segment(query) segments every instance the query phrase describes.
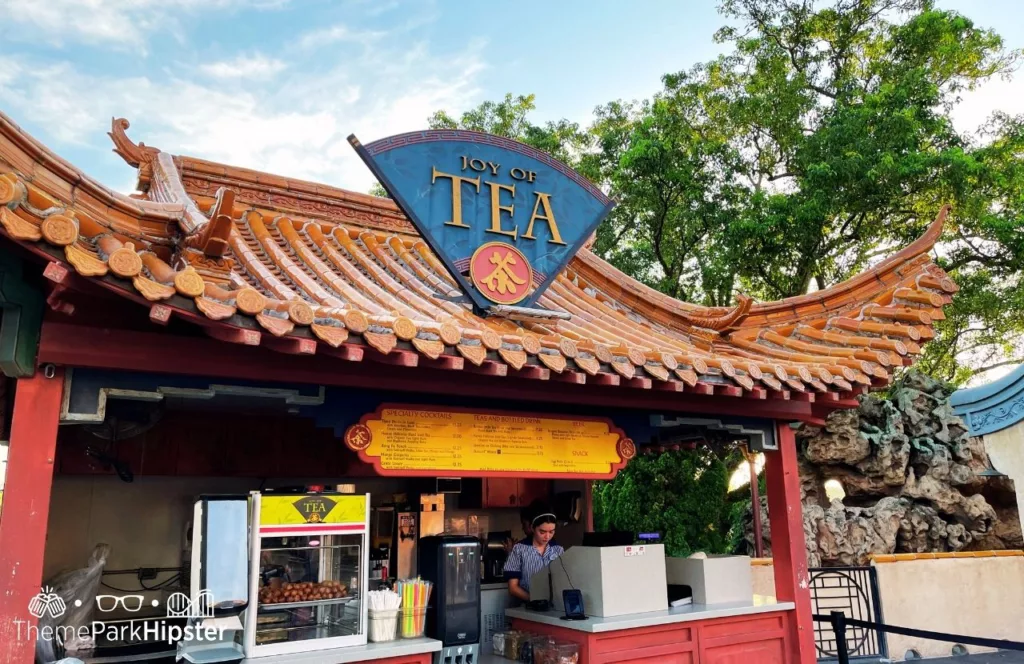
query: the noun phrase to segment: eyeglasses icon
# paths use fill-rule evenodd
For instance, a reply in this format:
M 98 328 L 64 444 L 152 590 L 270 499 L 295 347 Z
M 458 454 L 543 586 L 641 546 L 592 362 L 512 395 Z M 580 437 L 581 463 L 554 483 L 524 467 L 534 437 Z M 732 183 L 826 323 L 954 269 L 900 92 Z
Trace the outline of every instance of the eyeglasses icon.
M 96 595 L 96 603 L 98 610 L 105 613 L 114 611 L 117 607 L 119 603 L 125 611 L 132 613 L 138 612 L 142 607 L 144 596 L 140 595 L 114 596 L 112 595 Z

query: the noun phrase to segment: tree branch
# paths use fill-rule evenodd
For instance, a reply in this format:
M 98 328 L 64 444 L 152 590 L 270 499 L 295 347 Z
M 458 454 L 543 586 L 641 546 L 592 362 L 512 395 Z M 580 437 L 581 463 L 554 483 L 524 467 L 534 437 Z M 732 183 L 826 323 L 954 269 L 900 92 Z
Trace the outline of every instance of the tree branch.
M 975 375 L 983 373 L 1005 366 L 1024 364 L 1024 357 L 1006 360 L 984 366 L 974 371 Z

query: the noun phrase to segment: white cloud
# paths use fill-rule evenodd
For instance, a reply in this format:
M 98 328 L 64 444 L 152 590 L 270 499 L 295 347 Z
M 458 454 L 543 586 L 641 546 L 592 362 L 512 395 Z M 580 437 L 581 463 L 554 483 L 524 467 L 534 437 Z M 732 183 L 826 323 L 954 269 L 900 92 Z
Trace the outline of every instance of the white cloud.
M 282 60 L 268 58 L 260 53 L 250 56 L 241 55 L 231 60 L 207 63 L 200 66 L 200 71 L 210 76 L 223 79 L 236 78 L 256 79 L 269 78 L 284 70 L 287 66 Z
M 5 24 L 4 39 L 32 39 L 59 46 L 67 42 L 81 42 L 119 48 L 133 48 L 145 52 L 146 37 L 153 32 L 178 32 L 177 16 L 183 14 L 245 6 L 261 9 L 277 8 L 288 0 L 132 0 L 128 2 L 121 0 L 0 0 L 0 12 Z M 26 30 L 11 29 L 16 25 Z
M 105 134 L 111 117 L 126 117 L 132 121 L 131 137 L 174 154 L 182 154 L 366 192 L 374 179 L 346 142 L 352 132 L 365 141 L 425 127 L 427 117 L 440 107 L 458 113 L 479 101 L 478 77 L 483 70 L 483 45 L 475 42 L 460 52 L 435 53 L 424 44 L 410 45 L 403 40 L 389 49 L 386 44 L 374 49 L 355 48 L 356 53 L 331 53 L 331 57 L 289 62 L 290 75 L 278 83 L 271 79 L 252 79 L 243 86 L 225 86 L 219 82 L 206 83 L 195 77 L 195 69 L 182 64 L 145 76 L 120 78 L 110 70 L 84 71 L 79 64 L 43 62 L 23 56 L 0 58 L 0 107 L 16 121 L 31 118 L 35 126 L 45 128 L 46 134 L 36 136 L 59 154 L 63 145 L 85 146 L 106 153 L 110 144 Z M 247 68 L 245 57 L 209 65 L 211 75 L 274 70 L 274 60 Z M 90 165 L 78 163 L 88 173 Z
M 388 34 L 382 31 L 354 30 L 343 24 L 337 24 L 332 26 L 310 31 L 302 35 L 298 41 L 299 47 L 304 49 L 321 48 L 335 43 L 346 42 L 367 45 L 384 37 Z

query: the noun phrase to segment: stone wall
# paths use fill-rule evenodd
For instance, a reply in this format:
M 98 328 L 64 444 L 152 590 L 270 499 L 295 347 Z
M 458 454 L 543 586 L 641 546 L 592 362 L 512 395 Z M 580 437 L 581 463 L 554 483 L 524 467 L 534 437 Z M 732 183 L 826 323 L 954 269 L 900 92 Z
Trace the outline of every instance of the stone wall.
M 872 554 L 942 552 L 969 550 L 995 550 L 1024 547 L 1012 481 L 1007 478 L 978 475 L 990 467 L 982 441 L 969 436 L 964 424 L 953 412 L 948 399 L 954 389 L 917 372 L 909 372 L 890 389 L 889 399 L 874 395 L 862 396 L 860 409 L 832 413 L 824 427 L 803 427 L 796 433 L 800 452 L 804 524 L 810 566 L 866 565 Z M 846 497 L 830 502 L 826 495 L 825 482 L 836 479 L 842 486 Z M 762 501 L 763 523 L 767 524 L 767 504 Z M 748 527 L 748 542 L 753 541 L 752 527 Z

